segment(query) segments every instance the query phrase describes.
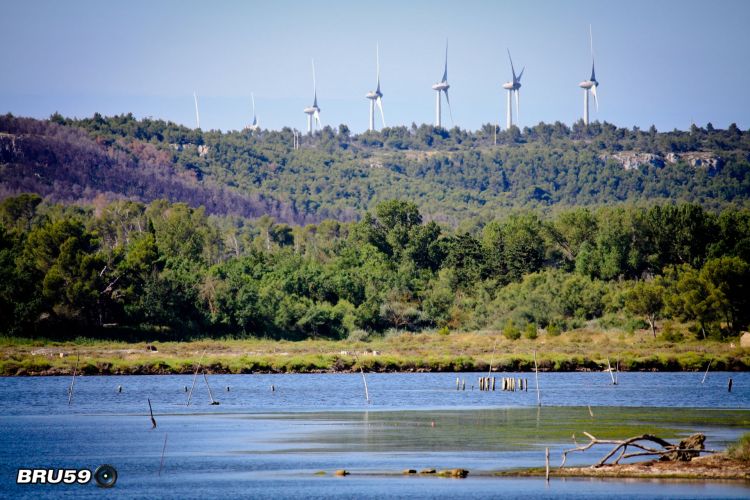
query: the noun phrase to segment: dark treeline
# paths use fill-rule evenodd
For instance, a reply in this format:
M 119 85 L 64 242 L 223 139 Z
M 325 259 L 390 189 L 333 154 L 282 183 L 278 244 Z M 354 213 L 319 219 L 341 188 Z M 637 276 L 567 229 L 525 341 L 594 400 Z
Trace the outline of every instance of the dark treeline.
M 242 218 L 209 216 L 204 209 L 157 200 L 147 205 L 130 201 L 102 202 L 86 207 L 49 204 L 36 195 L 22 195 L 5 199 L 0 205 L 0 330 L 3 334 L 30 336 L 74 335 L 162 339 L 183 339 L 201 336 L 257 336 L 277 338 L 361 338 L 391 329 L 499 329 L 508 337 L 535 336 L 542 327 L 552 336 L 594 320 L 602 327 L 617 327 L 626 331 L 651 325 L 653 333 L 677 340 L 687 329 L 674 330 L 658 319 L 687 325 L 698 338 L 717 338 L 737 334 L 750 321 L 750 210 L 734 209 L 713 213 L 693 204 L 570 209 L 545 217 L 534 211 L 521 211 L 478 225 L 466 232 L 424 221 L 416 204 L 393 200 L 380 203 L 357 222 L 323 221 L 317 224 L 290 226 L 266 215 L 252 222 Z
M 302 135 L 300 149 L 295 149 L 292 129 L 226 132 L 195 130 L 160 120 L 136 120 L 131 114 L 106 118 L 99 115 L 79 121 L 54 115 L 47 121 L 0 116 L 0 179 L 4 196 L 34 191 L 52 200 L 89 202 L 98 195 L 149 202 L 160 198 L 188 203 L 191 207 L 205 206 L 209 214 L 255 217 L 265 213 L 286 223 L 318 222 L 327 219 L 354 221 L 386 199 L 409 199 L 417 204 L 425 218 L 457 226 L 473 218 L 484 224 L 508 208 L 549 210 L 553 207 L 613 204 L 691 202 L 710 209 L 747 206 L 750 196 L 750 133 L 732 125 L 725 130 L 692 126 L 688 131 L 657 132 L 653 127 L 648 130 L 626 129 L 607 123 L 565 125 L 558 123 L 499 131 L 489 124 L 474 132 L 454 128 L 448 130 L 427 125 L 393 128 L 353 135 L 346 126 L 328 127 L 310 137 Z

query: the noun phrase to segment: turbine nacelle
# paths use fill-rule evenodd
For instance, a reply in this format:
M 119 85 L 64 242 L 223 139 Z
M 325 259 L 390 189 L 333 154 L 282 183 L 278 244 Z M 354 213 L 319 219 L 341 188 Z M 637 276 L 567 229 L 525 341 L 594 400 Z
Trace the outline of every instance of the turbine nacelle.
M 384 97 L 383 96 L 382 92 L 376 91 L 371 91 L 367 93 L 365 97 L 368 99 L 375 100 L 379 98 Z
M 589 80 L 587 81 L 583 81 L 579 83 L 579 87 L 586 89 L 591 89 L 593 87 L 598 85 L 598 82 L 597 82 Z
M 502 88 L 506 90 L 519 90 L 521 86 L 520 82 L 516 81 L 518 82 L 507 82 L 503 84 L 502 83 Z
M 443 81 L 445 82 L 440 82 L 432 85 L 432 89 L 438 91 L 444 91 L 449 90 L 450 86 L 447 81 Z

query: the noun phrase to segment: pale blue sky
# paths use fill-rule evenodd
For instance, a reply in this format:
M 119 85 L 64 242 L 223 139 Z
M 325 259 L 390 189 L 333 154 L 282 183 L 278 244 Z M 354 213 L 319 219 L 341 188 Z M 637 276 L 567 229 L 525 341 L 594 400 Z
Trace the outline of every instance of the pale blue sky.
M 660 130 L 685 129 L 693 122 L 724 127 L 735 121 L 742 129 L 750 128 L 750 2 L 746 1 L 420 1 L 203 1 L 0 1 L 0 112 L 45 118 L 57 110 L 67 116 L 86 117 L 97 111 L 107 115 L 130 112 L 194 126 L 193 91 L 199 93 L 202 129 L 240 129 L 250 121 L 250 91 L 255 93 L 258 118 L 264 128 L 306 127 L 306 117 L 301 110 L 312 102 L 311 57 L 316 62 L 319 104 L 324 125 L 348 124 L 355 133 L 367 128 L 368 101 L 363 96 L 375 86 L 375 44 L 380 43 L 382 88 L 387 125 L 431 123 L 434 118 L 434 92 L 429 87 L 442 76 L 444 42 L 449 37 L 449 80 L 455 125 L 474 130 L 489 122 L 504 122 L 505 97 L 500 85 L 511 77 L 505 48 L 510 48 L 517 70 L 526 65 L 521 92 L 521 126 L 559 120 L 569 124 L 581 117 L 582 92 L 576 85 L 590 75 L 588 27 L 592 23 L 601 109 L 591 117 L 626 127 L 656 125 Z

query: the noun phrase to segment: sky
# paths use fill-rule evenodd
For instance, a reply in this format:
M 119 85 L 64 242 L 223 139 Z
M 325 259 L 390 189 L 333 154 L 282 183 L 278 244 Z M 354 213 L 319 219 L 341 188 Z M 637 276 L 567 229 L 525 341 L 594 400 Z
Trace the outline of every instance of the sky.
M 357 134 L 367 129 L 369 102 L 364 96 L 376 86 L 375 49 L 379 43 L 384 113 L 387 126 L 433 123 L 436 97 L 430 86 L 442 77 L 445 41 L 449 41 L 448 67 L 453 123 L 444 108 L 444 125 L 476 130 L 486 123 L 505 123 L 505 95 L 501 85 L 512 78 L 506 50 L 510 49 L 517 71 L 525 67 L 520 94 L 520 126 L 532 126 L 542 121 L 572 124 L 582 116 L 583 92 L 577 84 L 590 76 L 589 25 L 593 33 L 600 109 L 592 107 L 591 118 L 630 128 L 687 129 L 693 123 L 725 128 L 733 122 L 745 131 L 750 125 L 750 1 L 637 0 L 619 1 L 378 0 L 369 2 L 264 0 L 260 1 L 78 1 L 0 0 L 0 113 L 45 118 L 56 112 L 72 117 L 129 113 L 195 126 L 193 91 L 198 94 L 202 129 L 239 130 L 252 121 L 251 92 L 255 95 L 257 117 L 262 128 L 307 128 L 303 108 L 312 104 L 312 58 L 315 62 L 319 105 L 324 125 L 346 124 Z

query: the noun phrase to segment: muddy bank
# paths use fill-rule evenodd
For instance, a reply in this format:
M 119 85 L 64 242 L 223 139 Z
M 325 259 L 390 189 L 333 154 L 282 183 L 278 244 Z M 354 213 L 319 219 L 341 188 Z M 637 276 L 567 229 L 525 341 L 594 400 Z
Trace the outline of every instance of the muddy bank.
M 606 465 L 599 467 L 570 467 L 560 468 L 554 467 L 550 469 L 550 477 L 580 477 L 679 479 L 719 480 L 739 480 L 750 481 L 750 463 L 730 458 L 726 453 L 719 453 L 695 458 L 688 462 L 676 461 L 665 461 L 653 460 L 631 464 Z M 545 468 L 535 468 L 499 472 L 494 475 L 508 477 L 536 477 L 545 475 Z

